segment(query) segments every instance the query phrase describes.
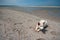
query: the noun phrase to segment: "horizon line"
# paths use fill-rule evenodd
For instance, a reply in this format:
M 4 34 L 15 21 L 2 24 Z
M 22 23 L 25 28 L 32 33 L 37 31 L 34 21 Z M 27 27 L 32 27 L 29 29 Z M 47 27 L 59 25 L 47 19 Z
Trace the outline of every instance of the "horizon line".
M 60 8 L 60 6 L 21 6 L 22 7 L 47 7 L 50 8 L 48 7 L 53 8 Z M 19 6 L 21 5 L 11 5 L 14 6 Z M 2 6 L 1 4 L 0 6 Z M 10 4 L 9 6 L 11 6 Z M 6 6 L 7 6 L 7 5 L 6 4 Z

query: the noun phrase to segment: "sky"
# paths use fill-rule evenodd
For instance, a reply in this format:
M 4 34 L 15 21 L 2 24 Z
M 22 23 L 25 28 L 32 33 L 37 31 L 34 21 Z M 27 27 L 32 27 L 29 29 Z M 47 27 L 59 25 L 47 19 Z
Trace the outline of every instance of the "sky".
M 0 0 L 0 5 L 12 5 L 25 6 L 60 6 L 60 0 Z

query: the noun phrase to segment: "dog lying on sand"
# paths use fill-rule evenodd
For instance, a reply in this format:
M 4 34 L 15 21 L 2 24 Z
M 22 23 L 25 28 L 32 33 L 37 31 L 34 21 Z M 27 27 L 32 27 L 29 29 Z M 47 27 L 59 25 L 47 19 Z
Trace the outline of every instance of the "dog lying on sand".
M 37 24 L 35 29 L 38 33 L 40 30 L 43 30 L 45 26 L 46 27 L 48 25 L 46 20 L 40 20 Z

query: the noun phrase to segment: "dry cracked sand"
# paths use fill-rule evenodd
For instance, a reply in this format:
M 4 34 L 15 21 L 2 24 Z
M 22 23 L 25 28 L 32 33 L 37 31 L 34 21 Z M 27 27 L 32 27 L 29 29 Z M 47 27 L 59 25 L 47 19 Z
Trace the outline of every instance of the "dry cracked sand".
M 6 9 L 2 8 L 4 9 L 0 9 L 0 40 L 60 40 L 60 23 L 56 22 L 46 19 L 48 22 L 48 26 L 45 30 L 45 33 L 41 31 L 40 32 L 36 32 L 34 29 L 36 24 L 39 20 L 44 19 L 39 17 L 23 12 L 15 11 L 10 9 Z

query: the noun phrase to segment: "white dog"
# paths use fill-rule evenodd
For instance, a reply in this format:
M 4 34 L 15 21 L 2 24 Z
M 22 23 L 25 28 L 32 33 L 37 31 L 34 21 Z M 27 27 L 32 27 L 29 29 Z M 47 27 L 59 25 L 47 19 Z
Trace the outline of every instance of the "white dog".
M 37 24 L 35 30 L 39 32 L 40 30 L 45 29 L 43 28 L 47 26 L 47 21 L 45 20 L 40 20 Z

